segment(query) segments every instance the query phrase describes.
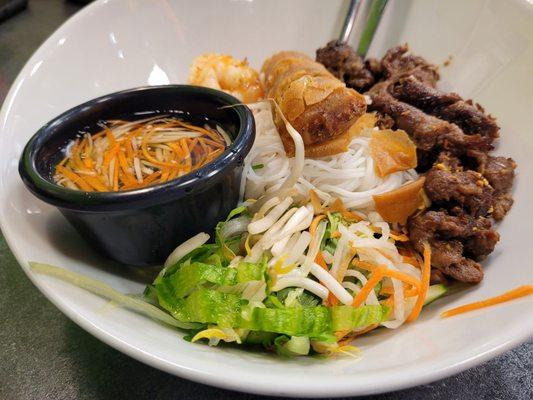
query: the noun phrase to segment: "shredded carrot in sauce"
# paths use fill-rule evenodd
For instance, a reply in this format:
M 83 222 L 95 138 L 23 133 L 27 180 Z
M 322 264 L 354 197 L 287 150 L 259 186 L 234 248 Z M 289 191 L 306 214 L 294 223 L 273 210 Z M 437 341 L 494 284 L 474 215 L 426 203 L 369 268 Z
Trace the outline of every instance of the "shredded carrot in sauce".
M 137 121 L 127 121 L 117 120 L 109 121 L 103 126 L 101 131 L 92 135 L 86 134 L 72 142 L 67 156 L 56 165 L 54 179 L 57 184 L 74 189 L 85 191 L 97 191 L 101 192 L 129 190 L 145 187 L 152 184 L 163 183 L 198 169 L 216 158 L 223 152 L 228 144 L 226 135 L 214 129 L 192 125 L 172 117 L 160 115 Z
M 494 297 L 481 301 L 475 302 L 451 309 L 446 311 L 441 314 L 442 317 L 449 317 L 463 313 L 491 306 L 505 302 L 515 299 L 533 294 L 533 285 L 524 285 Z

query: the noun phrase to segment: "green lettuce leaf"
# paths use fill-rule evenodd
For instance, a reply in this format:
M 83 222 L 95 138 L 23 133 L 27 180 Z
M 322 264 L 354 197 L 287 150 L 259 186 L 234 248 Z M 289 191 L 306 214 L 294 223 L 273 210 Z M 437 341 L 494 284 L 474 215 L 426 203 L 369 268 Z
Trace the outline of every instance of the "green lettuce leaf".
M 220 253 L 224 259 L 228 262 L 235 257 L 235 254 L 238 250 L 240 239 L 240 235 L 233 237 L 224 237 L 221 233 L 223 228 L 226 223 L 237 216 L 244 215 L 248 213 L 248 208 L 245 206 L 239 206 L 231 211 L 228 215 L 225 221 L 218 222 L 215 228 L 215 240 L 220 249 Z
M 160 304 L 171 313 L 173 317 L 181 321 L 193 321 L 205 324 L 216 324 L 222 327 L 238 327 L 241 322 L 241 312 L 242 306 L 246 304 L 246 300 L 241 299 L 238 295 L 220 292 L 215 290 L 205 289 L 196 289 L 191 295 L 184 299 L 178 299 L 174 298 L 169 301 L 162 301 L 160 296 Z
M 328 309 L 322 306 L 311 308 L 286 308 L 282 309 L 266 308 L 254 308 L 252 314 L 250 321 L 243 321 L 242 328 L 263 331 L 272 332 L 294 336 L 310 336 L 317 335 L 330 330 L 330 325 L 331 318 Z
M 228 286 L 250 281 L 263 279 L 265 266 L 263 263 L 258 264 L 243 262 L 239 263 L 236 268 L 224 267 L 220 264 L 216 265 L 199 262 L 186 262 L 172 275 L 166 276 L 156 283 L 156 289 L 164 291 L 166 295 L 175 298 L 183 298 L 190 294 L 194 289 L 206 283 Z M 213 254 L 210 258 L 215 258 Z
M 379 305 L 368 305 L 355 308 L 351 306 L 337 306 L 331 308 L 332 331 L 349 330 L 356 328 L 363 328 L 371 325 L 380 323 L 386 319 L 389 310 L 388 307 Z

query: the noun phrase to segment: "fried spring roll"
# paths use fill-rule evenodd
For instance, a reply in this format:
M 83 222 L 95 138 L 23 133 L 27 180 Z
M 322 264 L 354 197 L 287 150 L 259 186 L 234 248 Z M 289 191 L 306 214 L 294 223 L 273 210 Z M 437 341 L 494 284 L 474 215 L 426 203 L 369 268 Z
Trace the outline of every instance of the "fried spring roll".
M 345 84 L 336 78 L 322 65 L 314 61 L 304 54 L 297 52 L 288 51 L 275 54 L 264 63 L 262 69 L 264 84 L 268 97 L 276 101 L 285 117 L 302 136 L 305 145 L 306 157 L 320 157 L 335 154 L 346 151 L 351 138 L 349 129 L 366 110 L 366 103 L 364 97 L 352 89 L 346 88 Z M 276 114 L 274 118 L 286 151 L 289 156 L 294 156 L 294 144 L 287 131 L 281 115 Z

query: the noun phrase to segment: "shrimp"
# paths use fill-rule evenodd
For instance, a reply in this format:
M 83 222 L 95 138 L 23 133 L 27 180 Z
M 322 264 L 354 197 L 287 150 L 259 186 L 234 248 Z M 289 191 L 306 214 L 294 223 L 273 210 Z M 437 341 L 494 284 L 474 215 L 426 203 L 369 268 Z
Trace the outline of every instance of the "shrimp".
M 250 103 L 255 102 L 263 98 L 264 92 L 260 80 L 258 72 L 249 66 L 247 60 L 240 61 L 228 55 L 209 53 L 197 57 L 193 62 L 190 69 L 189 83 L 195 85 L 203 86 L 224 91 L 236 97 L 245 103 Z

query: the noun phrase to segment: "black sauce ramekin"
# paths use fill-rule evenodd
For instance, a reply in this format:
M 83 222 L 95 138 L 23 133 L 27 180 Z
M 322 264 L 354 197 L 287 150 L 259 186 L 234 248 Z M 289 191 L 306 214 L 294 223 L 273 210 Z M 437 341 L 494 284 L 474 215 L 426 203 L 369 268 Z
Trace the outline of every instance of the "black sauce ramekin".
M 66 218 L 96 250 L 114 260 L 131 265 L 143 266 L 161 263 L 178 244 L 201 231 L 212 232 L 217 222 L 225 218 L 229 211 L 237 204 L 244 159 L 252 146 L 255 136 L 254 118 L 250 110 L 237 99 L 223 92 L 201 87 L 185 85 L 166 85 L 131 89 L 111 94 L 91 100 L 67 111 L 43 126 L 30 140 L 24 150 L 19 163 L 19 172 L 25 184 L 33 194 L 45 202 L 56 206 Z M 174 180 L 140 189 L 116 192 L 86 192 L 69 189 L 55 184 L 52 179 L 54 167 L 62 157 L 61 150 L 82 131 L 91 132 L 98 130 L 98 122 L 113 119 L 139 119 L 147 113 L 172 114 L 192 123 L 203 124 L 208 120 L 218 124 L 230 135 L 232 142 L 222 155 L 202 168 Z

